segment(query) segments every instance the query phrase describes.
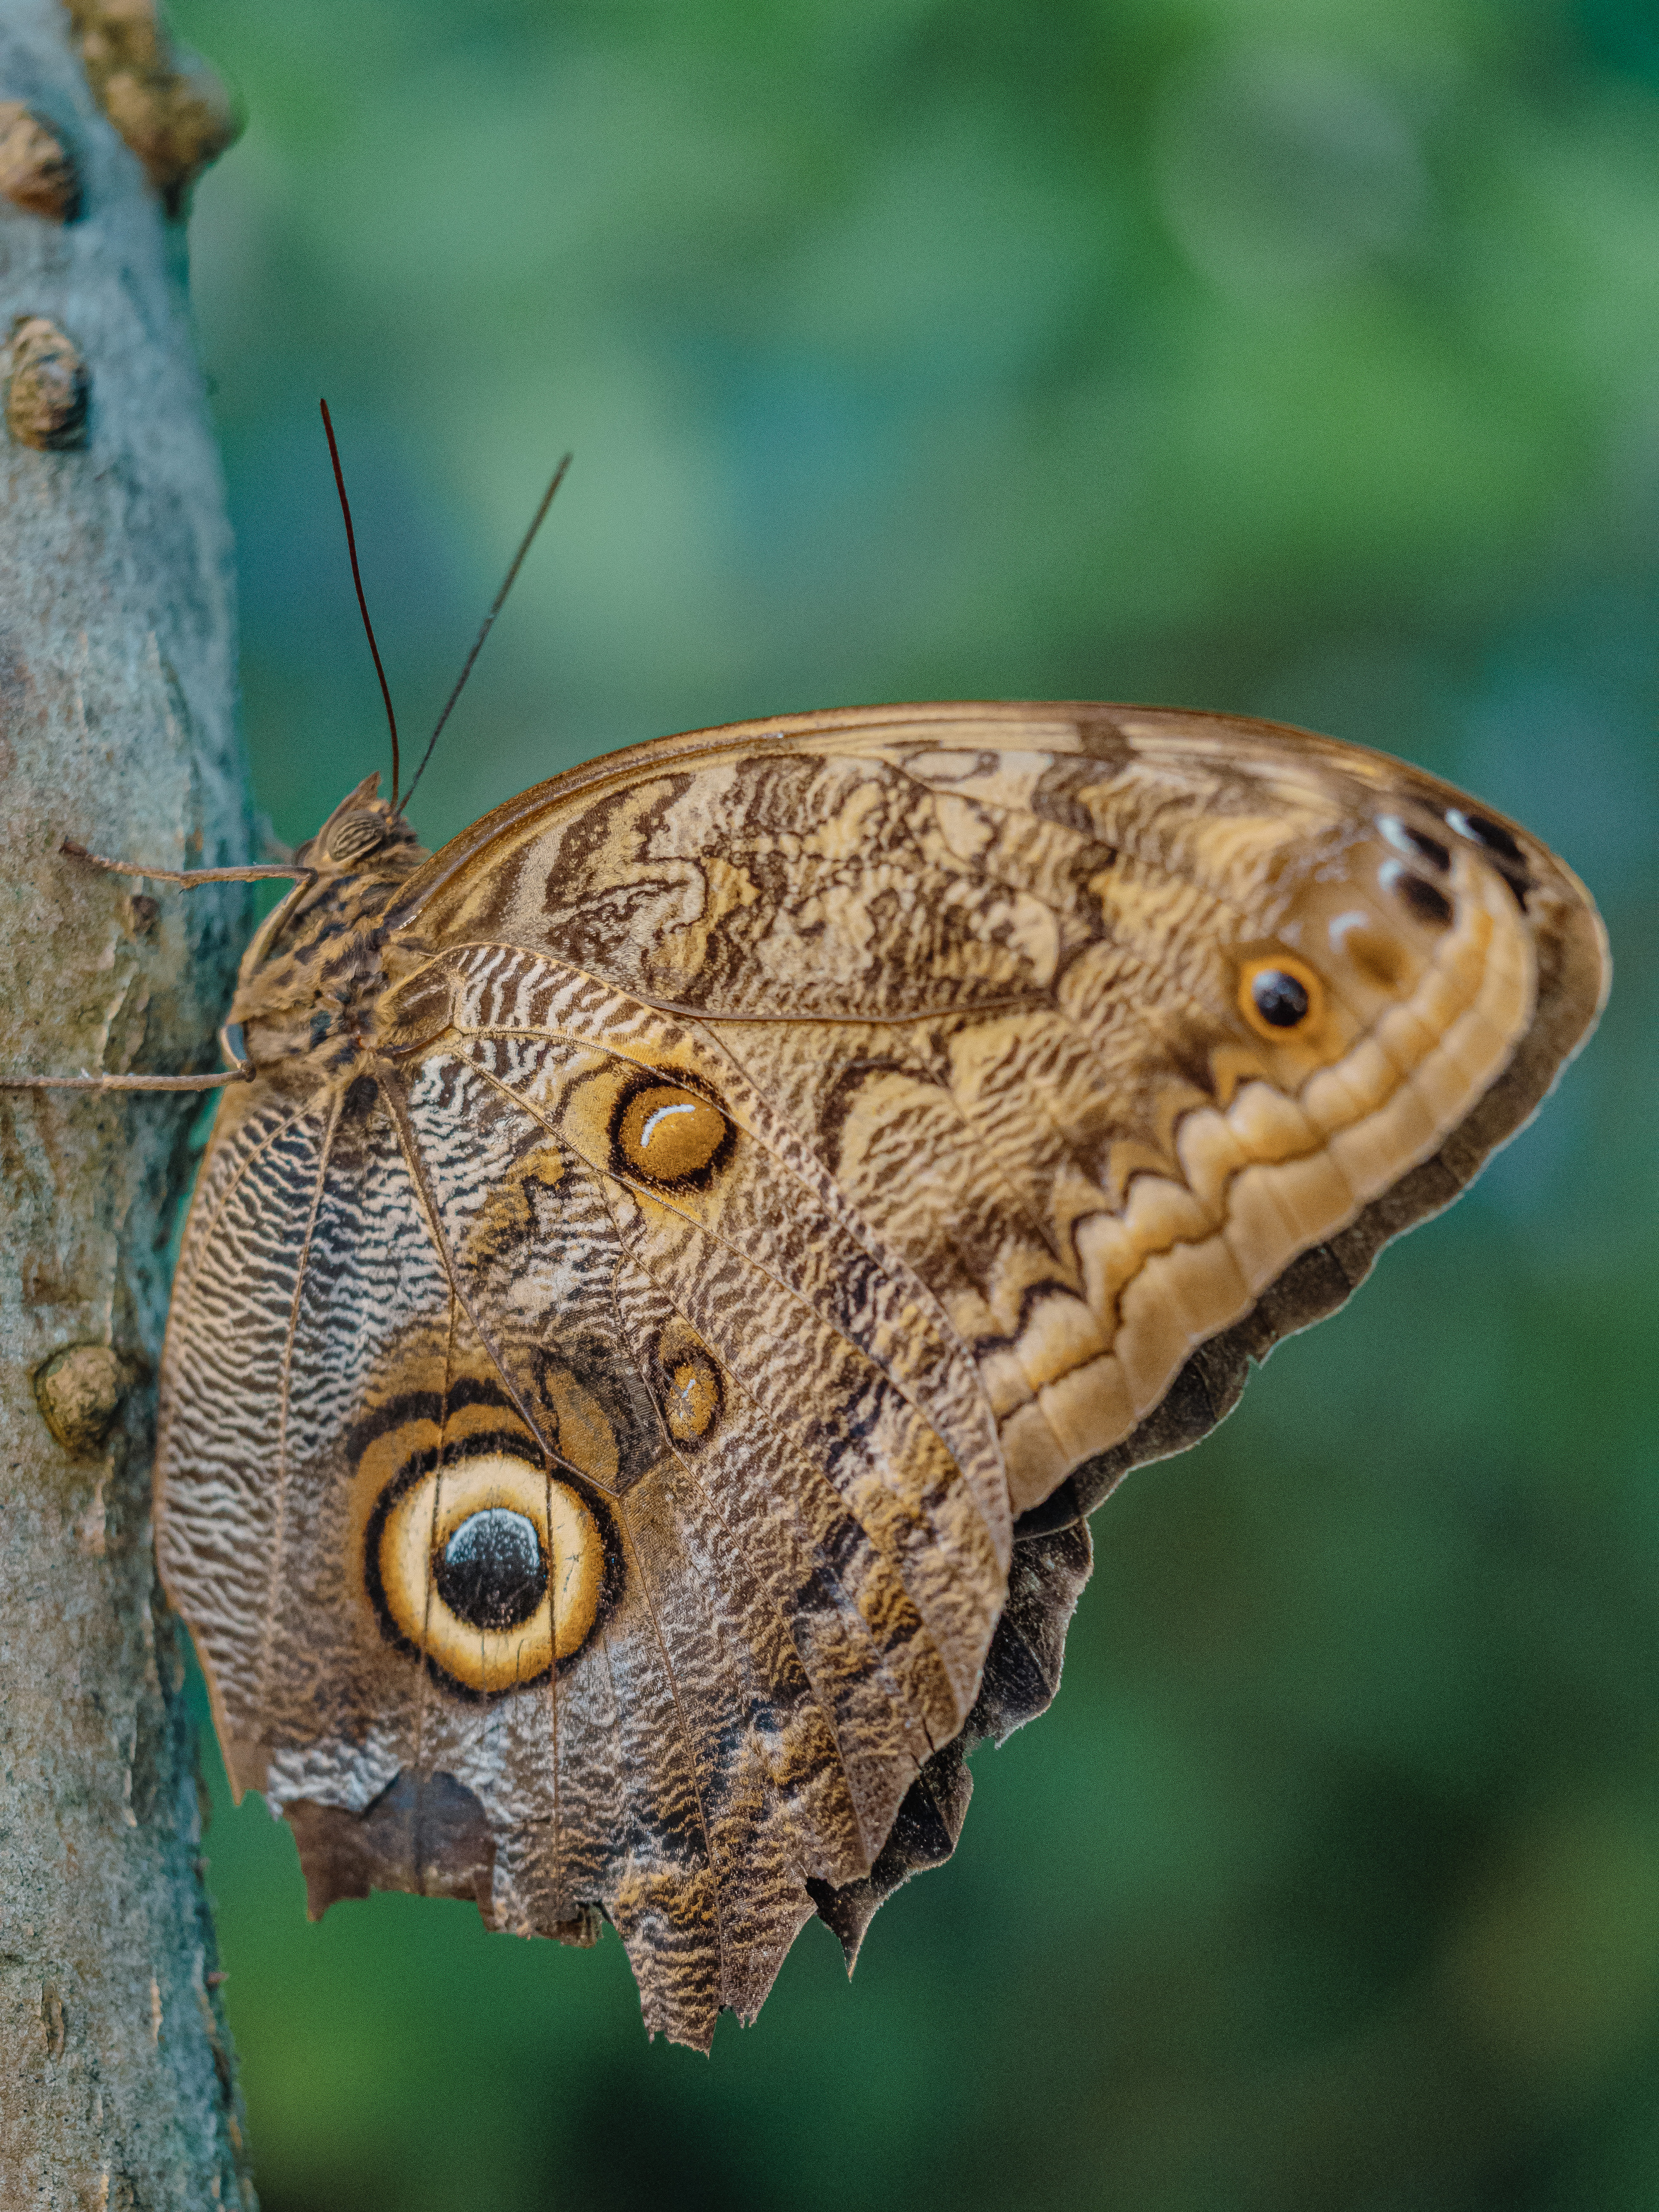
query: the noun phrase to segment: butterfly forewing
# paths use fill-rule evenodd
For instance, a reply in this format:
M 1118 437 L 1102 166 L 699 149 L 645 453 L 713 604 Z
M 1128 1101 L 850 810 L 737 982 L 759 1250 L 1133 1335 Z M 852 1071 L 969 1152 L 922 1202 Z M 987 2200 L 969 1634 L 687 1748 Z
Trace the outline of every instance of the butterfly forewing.
M 1579 971 L 1557 993 L 1588 1020 L 1599 981 L 1599 939 L 1580 887 L 1539 848 L 1517 860 L 1448 824 L 1459 795 L 1399 763 L 1266 726 L 1125 710 L 894 709 L 672 741 L 541 787 L 469 835 L 464 864 L 441 854 L 411 883 L 401 911 L 422 948 L 506 941 L 572 963 L 641 1001 L 683 1009 L 831 1170 L 874 1243 L 927 1284 L 975 1355 L 998 1421 L 1015 1511 L 1036 1509 L 1080 1462 L 1120 1444 L 1154 1413 L 1196 1347 L 1240 1321 L 1298 1254 L 1324 1242 L 1443 1144 L 1510 1066 L 1538 1010 L 1538 946 L 1572 939 Z M 1318 997 L 1298 1023 L 1275 1028 L 1244 994 L 1273 977 Z
M 609 1917 L 628 1943 L 651 2026 L 705 2044 L 722 2005 L 750 2015 L 814 1905 L 854 1952 L 871 1911 L 909 1870 L 949 1855 L 967 1798 L 963 1750 L 1046 1704 L 1089 1549 L 1077 1518 L 1129 1464 L 1189 1442 L 1231 1403 L 1247 1359 L 1346 1297 L 1382 1242 L 1449 1198 L 1531 1109 L 1593 1020 L 1605 979 L 1600 926 L 1579 885 L 1541 847 L 1414 769 L 1274 726 L 1133 709 L 977 707 L 852 711 L 663 741 L 538 787 L 425 861 L 325 886 L 333 1014 L 307 1032 L 294 993 L 308 958 L 303 902 L 237 1003 L 263 1082 L 223 1114 L 191 1213 L 164 1374 L 161 1561 L 207 1662 L 234 1774 L 289 1808 L 318 1908 L 375 1883 L 473 1894 L 498 1924 L 584 1941 Z

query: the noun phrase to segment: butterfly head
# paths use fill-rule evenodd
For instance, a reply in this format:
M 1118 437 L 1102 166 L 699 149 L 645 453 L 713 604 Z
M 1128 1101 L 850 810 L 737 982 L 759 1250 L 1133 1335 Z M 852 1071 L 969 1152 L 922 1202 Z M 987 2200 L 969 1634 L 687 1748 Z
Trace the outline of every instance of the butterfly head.
M 403 875 L 425 854 L 404 815 L 378 795 L 380 775 L 372 773 L 342 800 L 313 836 L 296 851 L 296 863 L 325 875 L 361 873 Z
M 377 924 L 400 886 L 428 856 L 403 813 L 378 795 L 379 777 L 372 774 L 351 791 L 295 854 L 295 866 L 307 872 L 264 922 L 244 955 L 231 1021 L 241 1028 L 248 1056 L 261 1069 L 304 1066 L 314 1074 L 319 1062 L 337 1073 L 353 1065 L 373 1026 L 373 1009 L 384 987 Z

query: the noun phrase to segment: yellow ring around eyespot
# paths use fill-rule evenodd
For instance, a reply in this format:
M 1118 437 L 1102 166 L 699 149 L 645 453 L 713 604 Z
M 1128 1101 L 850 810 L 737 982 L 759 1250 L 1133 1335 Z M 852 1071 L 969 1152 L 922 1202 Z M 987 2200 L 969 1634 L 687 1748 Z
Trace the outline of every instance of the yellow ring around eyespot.
M 617 1146 L 629 1167 L 657 1181 L 673 1182 L 699 1173 L 708 1166 L 729 1133 L 730 1125 L 717 1108 L 696 1093 L 671 1084 L 650 1085 L 629 1097 L 616 1127 Z
M 551 1662 L 578 1651 L 592 1628 L 605 1579 L 605 1542 L 593 1513 L 574 1487 L 514 1456 L 491 1455 L 455 1462 L 413 1482 L 386 1514 L 379 1538 L 377 1565 L 386 1607 L 400 1632 L 444 1671 L 472 1690 L 492 1693 L 544 1675 Z M 445 1603 L 434 1581 L 434 1562 L 457 1528 L 473 1515 L 494 1507 L 519 1514 L 534 1528 L 548 1571 L 548 1586 L 533 1613 L 508 1629 L 482 1628 L 460 1618 Z
M 1317 1036 L 1323 1026 L 1326 1012 L 1325 986 L 1318 973 L 1295 955 L 1277 953 L 1249 960 L 1241 969 L 1237 1003 L 1253 1032 L 1270 1042 L 1306 1044 Z M 1308 997 L 1308 1012 L 1294 1025 L 1279 1026 L 1267 1021 L 1256 1006 L 1252 993 L 1255 979 L 1266 973 L 1285 974 L 1301 984 Z

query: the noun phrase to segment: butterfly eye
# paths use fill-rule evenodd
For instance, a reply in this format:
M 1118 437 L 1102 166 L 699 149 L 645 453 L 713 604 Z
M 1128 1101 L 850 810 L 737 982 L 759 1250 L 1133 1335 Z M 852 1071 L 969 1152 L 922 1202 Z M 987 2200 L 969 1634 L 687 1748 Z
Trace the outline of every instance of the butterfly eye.
M 1317 1030 L 1324 1012 L 1323 988 L 1317 975 L 1304 963 L 1283 954 L 1249 963 L 1242 975 L 1238 996 L 1241 1011 L 1255 1031 L 1272 1042 L 1283 1042 L 1294 1034 L 1306 1035 Z
M 613 1145 L 621 1167 L 659 1183 L 675 1184 L 692 1181 L 719 1164 L 734 1133 L 726 1117 L 702 1095 L 670 1084 L 649 1084 L 626 1097 L 613 1126 Z
M 373 812 L 359 810 L 340 818 L 329 831 L 325 846 L 326 857 L 334 861 L 346 866 L 366 856 L 385 842 L 387 826 L 384 819 Z
M 593 1627 L 605 1576 L 605 1544 L 593 1511 L 574 1486 L 514 1455 L 491 1451 L 392 1483 L 368 1531 L 367 1586 L 386 1633 L 404 1650 L 424 1656 L 438 1679 L 474 1693 L 492 1694 L 545 1677 L 550 1664 L 578 1651 Z

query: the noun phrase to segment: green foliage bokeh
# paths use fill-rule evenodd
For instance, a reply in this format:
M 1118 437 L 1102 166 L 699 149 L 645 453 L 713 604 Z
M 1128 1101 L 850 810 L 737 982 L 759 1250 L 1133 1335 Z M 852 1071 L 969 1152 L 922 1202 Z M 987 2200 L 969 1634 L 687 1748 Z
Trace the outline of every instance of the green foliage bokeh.
M 1637 0 L 174 0 L 173 22 L 237 88 L 248 131 L 198 193 L 192 282 L 240 537 L 245 716 L 262 804 L 293 840 L 385 755 L 315 407 L 327 392 L 345 449 L 369 592 L 407 730 L 425 733 L 554 459 L 577 461 L 422 792 L 416 821 L 434 843 L 519 787 L 609 746 L 726 719 L 884 697 L 1130 696 L 1273 714 L 1383 746 L 1455 778 L 1553 838 L 1601 899 L 1620 972 L 1603 1031 L 1541 1117 L 1452 1214 L 1409 1239 L 1341 1316 L 1282 1351 L 1204 1448 L 1136 1476 L 1095 1521 L 1098 1559 L 1052 1712 L 975 1766 L 977 1790 L 958 1856 L 884 1908 L 850 1988 L 827 1930 L 807 1930 L 756 2028 L 722 2025 L 711 2061 L 647 2041 L 615 1939 L 583 1955 L 485 1935 L 470 1907 L 381 1897 L 308 1927 L 292 1844 L 257 1801 L 219 1808 L 207 1844 L 266 2212 L 435 2212 L 452 2206 L 1123 2208 L 1125 2212 L 1617 2212 L 1659 2205 L 1659 1500 L 1655 854 L 1659 849 L 1659 29 Z

